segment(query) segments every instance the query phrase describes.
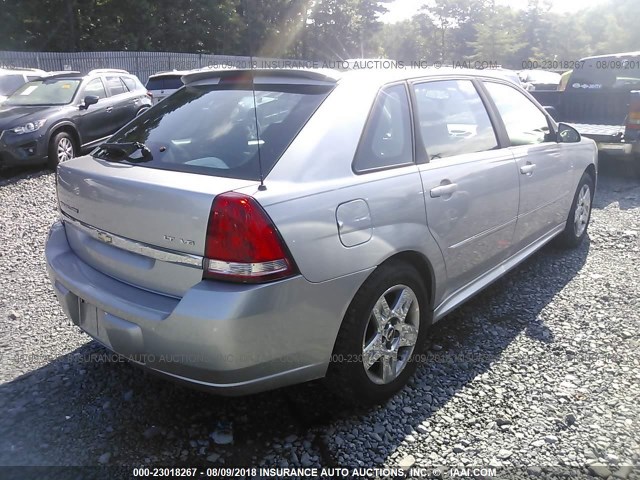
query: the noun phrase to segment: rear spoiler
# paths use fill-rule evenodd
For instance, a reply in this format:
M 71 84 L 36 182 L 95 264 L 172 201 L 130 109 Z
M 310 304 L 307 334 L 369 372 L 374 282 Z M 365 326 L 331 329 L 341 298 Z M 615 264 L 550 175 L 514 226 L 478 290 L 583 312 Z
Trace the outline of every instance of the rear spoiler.
M 265 84 L 283 83 L 292 84 L 329 85 L 335 85 L 342 74 L 336 70 L 326 69 L 286 69 L 231 69 L 202 71 L 186 74 L 181 77 L 183 84 L 188 85 L 217 84 L 224 80 L 230 80 L 237 78 L 240 80 L 253 77 L 254 83 Z
M 52 71 L 50 72 L 46 72 L 42 74 L 38 74 L 38 77 L 42 79 L 46 79 L 64 77 L 77 77 L 83 75 L 78 71 Z

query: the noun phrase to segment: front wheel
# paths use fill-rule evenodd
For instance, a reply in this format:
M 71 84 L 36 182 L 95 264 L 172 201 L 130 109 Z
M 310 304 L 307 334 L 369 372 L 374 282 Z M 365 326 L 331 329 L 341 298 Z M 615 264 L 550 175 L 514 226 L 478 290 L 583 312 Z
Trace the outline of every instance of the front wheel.
M 380 266 L 359 289 L 348 309 L 340 329 L 325 382 L 332 391 L 349 402 L 362 405 L 378 404 L 386 400 L 403 387 L 416 369 L 419 349 L 424 343 L 427 327 L 427 292 L 423 281 L 416 269 L 402 261 Z
M 579 246 L 586 236 L 591 214 L 591 210 L 594 193 L 594 182 L 592 178 L 588 173 L 584 173 L 579 183 L 565 227 L 565 228 L 558 238 L 557 244 L 562 247 L 569 248 L 575 248 Z
M 49 144 L 47 166 L 54 171 L 58 165 L 75 157 L 75 146 L 73 138 L 67 132 L 59 132 L 51 140 Z

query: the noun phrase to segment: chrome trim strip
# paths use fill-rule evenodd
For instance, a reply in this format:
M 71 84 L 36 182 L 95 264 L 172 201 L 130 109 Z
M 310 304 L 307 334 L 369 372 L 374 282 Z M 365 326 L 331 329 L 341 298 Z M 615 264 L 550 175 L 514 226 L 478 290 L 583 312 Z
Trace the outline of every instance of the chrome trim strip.
M 60 215 L 63 222 L 68 223 L 79 229 L 92 238 L 103 243 L 143 256 L 151 258 L 155 260 L 182 265 L 194 268 L 203 269 L 203 257 L 195 255 L 175 252 L 162 249 L 138 242 L 110 233 L 102 231 L 73 218 L 64 212 L 60 210 Z

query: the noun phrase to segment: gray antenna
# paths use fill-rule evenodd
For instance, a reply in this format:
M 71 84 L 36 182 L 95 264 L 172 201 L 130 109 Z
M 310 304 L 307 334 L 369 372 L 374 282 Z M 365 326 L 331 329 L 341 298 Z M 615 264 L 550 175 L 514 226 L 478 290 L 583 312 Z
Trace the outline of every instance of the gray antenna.
M 252 27 L 251 16 L 248 7 L 248 2 L 244 0 L 244 9 L 247 19 L 247 26 L 248 32 L 250 65 L 251 75 L 251 80 L 253 103 L 255 122 L 256 136 L 258 160 L 260 183 L 258 189 L 262 191 L 267 189 L 264 183 L 264 176 L 261 155 L 261 146 L 258 117 L 257 112 L 257 104 L 254 78 L 253 51 L 253 44 Z

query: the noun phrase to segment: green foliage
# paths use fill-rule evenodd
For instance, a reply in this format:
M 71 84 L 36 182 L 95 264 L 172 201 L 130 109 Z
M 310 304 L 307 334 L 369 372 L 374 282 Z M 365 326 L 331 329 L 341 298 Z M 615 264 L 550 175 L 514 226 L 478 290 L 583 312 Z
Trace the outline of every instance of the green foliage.
M 66 51 L 135 50 L 205 53 L 325 60 L 380 56 L 408 62 L 416 60 L 439 61 L 446 63 L 474 60 L 495 62 L 511 68 L 521 68 L 523 60 L 574 60 L 588 55 L 636 50 L 640 44 L 640 31 L 637 27 L 637 0 L 607 0 L 593 8 L 570 13 L 557 14 L 551 8 L 551 0 L 529 0 L 525 10 L 517 10 L 505 3 L 494 0 L 431 0 L 410 19 L 393 24 L 383 24 L 381 17 L 391 0 L 0 0 L 1 50 Z

